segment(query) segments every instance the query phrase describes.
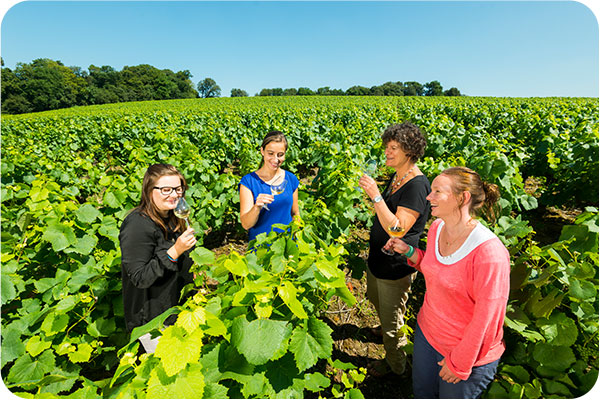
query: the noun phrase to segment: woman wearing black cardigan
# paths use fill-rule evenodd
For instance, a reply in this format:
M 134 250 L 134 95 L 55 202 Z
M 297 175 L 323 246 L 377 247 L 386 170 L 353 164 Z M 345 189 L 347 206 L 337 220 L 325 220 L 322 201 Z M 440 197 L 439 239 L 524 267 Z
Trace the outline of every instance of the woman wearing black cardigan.
M 119 237 L 122 256 L 122 284 L 125 320 L 127 329 L 130 333 L 135 327 L 143 325 L 173 306 L 178 304 L 181 290 L 187 284 L 193 281 L 189 268 L 193 264 L 188 252 L 197 242 L 192 228 L 186 229 L 185 222 L 174 215 L 173 210 L 176 206 L 179 197 L 183 196 L 187 188 L 186 180 L 177 169 L 167 164 L 154 164 L 149 167 L 144 176 L 140 204 L 124 220 L 121 227 Z M 148 333 L 139 339 L 147 352 L 153 352 L 159 339 L 152 339 Z

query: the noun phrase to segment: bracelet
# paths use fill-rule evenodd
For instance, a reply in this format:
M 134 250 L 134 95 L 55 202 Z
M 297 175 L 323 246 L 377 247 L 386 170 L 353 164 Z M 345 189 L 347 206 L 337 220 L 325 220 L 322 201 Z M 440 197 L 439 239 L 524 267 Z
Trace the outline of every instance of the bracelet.
M 167 253 L 167 256 L 169 260 L 173 262 L 177 262 L 178 258 L 174 259 Z
M 415 252 L 415 248 L 413 246 L 409 245 L 408 244 L 409 248 L 409 251 L 406 253 L 403 254 L 405 255 L 407 259 L 408 258 L 412 257 Z

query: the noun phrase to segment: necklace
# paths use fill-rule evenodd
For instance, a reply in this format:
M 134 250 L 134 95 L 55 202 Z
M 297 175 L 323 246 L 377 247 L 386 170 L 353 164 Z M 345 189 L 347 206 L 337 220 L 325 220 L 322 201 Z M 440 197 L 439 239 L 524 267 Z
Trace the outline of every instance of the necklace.
M 456 235 L 455 236 L 453 240 L 450 240 L 444 239 L 445 244 L 447 248 L 449 248 L 453 246 L 456 242 L 458 240 L 463 237 L 465 232 L 469 231 L 474 222 L 473 219 L 470 219 L 465 226 L 466 227 L 461 230 L 460 234 Z M 448 232 L 446 224 L 444 227 L 444 232 L 446 237 L 448 237 L 449 233 Z
M 413 170 L 414 166 L 414 164 L 402 177 L 398 182 L 397 179 L 397 174 L 395 178 L 394 177 L 394 181 L 392 184 L 392 191 L 396 189 L 401 185 L 403 181 L 410 173 Z

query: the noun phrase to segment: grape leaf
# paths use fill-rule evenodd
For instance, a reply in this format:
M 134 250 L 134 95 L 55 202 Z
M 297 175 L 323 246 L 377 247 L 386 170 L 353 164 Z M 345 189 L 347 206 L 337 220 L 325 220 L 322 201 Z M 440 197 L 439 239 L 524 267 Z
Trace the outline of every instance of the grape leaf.
M 27 342 L 26 346 L 26 350 L 30 355 L 34 357 L 38 355 L 42 352 L 50 347 L 52 343 L 47 341 L 42 340 L 40 336 L 36 335 L 31 337 Z
M 291 282 L 285 281 L 282 285 L 278 287 L 278 293 L 281 298 L 284 302 L 290 309 L 295 316 L 302 319 L 307 319 L 308 317 L 300 301 L 296 298 L 297 290 Z
M 42 379 L 44 375 L 52 371 L 55 367 L 55 358 L 51 350 L 45 350 L 39 357 L 32 359 L 28 354 L 24 354 L 16 360 L 8 375 L 8 381 L 12 382 L 16 382 L 20 385 L 35 383 Z
M 77 211 L 75 211 L 75 215 L 80 222 L 87 223 L 91 223 L 95 221 L 102 214 L 95 207 L 88 203 L 81 205 Z
M 75 244 L 76 240 L 75 234 L 73 230 L 70 226 L 63 224 L 59 222 L 54 222 L 47 227 L 44 232 L 42 239 L 50 243 L 54 251 L 57 252 L 65 249 L 71 245 Z
M 285 321 L 278 321 L 266 319 L 258 319 L 249 323 L 244 316 L 239 316 L 233 321 L 232 328 L 231 342 L 237 349 L 251 364 L 258 365 L 262 365 L 280 353 L 280 349 L 286 345 L 291 332 L 291 326 Z
M 161 360 L 165 371 L 168 376 L 172 376 L 178 373 L 185 368 L 188 363 L 197 362 L 201 353 L 203 332 L 197 328 L 191 335 L 185 335 L 186 331 L 182 328 L 177 326 L 169 326 L 164 330 L 163 334 L 160 338 L 154 355 Z
M 327 324 L 313 317 L 307 320 L 305 325 L 296 327 L 294 330 L 290 341 L 289 350 L 293 353 L 299 370 L 303 371 L 315 365 L 320 358 L 326 358 L 331 356 L 333 343 L 331 336 L 332 330 Z

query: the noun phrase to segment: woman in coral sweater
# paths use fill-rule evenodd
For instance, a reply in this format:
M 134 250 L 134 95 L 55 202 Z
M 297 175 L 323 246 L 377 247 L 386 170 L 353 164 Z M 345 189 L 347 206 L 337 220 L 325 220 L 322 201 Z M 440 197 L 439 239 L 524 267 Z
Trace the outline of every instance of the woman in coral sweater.
M 407 256 L 410 264 L 423 274 L 426 282 L 426 291 L 423 304 L 417 318 L 413 356 L 413 388 L 415 398 L 478 398 L 493 379 L 499 359 L 505 348 L 503 340 L 503 324 L 509 292 L 510 261 L 507 249 L 495 235 L 472 217 L 485 210 L 490 217 L 494 218 L 493 207 L 499 198 L 498 186 L 485 183 L 476 172 L 464 167 L 454 167 L 446 170 L 433 180 L 431 193 L 427 199 L 431 202 L 432 215 L 438 217 L 431 225 L 428 232 L 426 251 L 417 250 L 399 239 L 390 239 L 385 246 Z

